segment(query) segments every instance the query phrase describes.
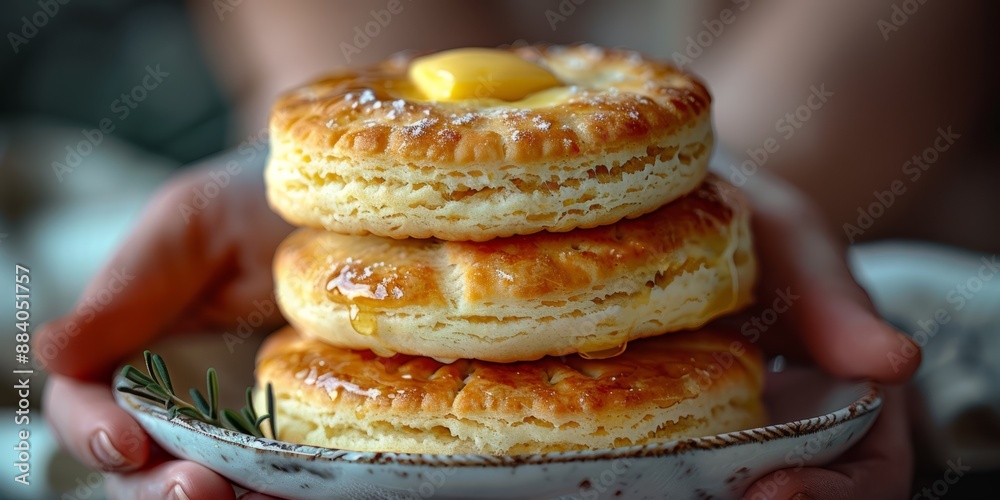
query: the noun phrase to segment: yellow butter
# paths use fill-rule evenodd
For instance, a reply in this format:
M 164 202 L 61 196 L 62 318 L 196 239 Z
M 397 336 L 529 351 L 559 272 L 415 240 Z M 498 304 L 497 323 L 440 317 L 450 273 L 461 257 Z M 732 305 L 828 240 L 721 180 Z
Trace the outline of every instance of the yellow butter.
M 524 60 L 508 51 L 491 49 L 468 48 L 451 50 L 417 58 L 410 65 L 409 78 L 427 99 L 445 101 L 476 99 L 499 99 L 509 101 L 517 101 L 533 93 L 561 85 L 558 79 L 545 68 Z

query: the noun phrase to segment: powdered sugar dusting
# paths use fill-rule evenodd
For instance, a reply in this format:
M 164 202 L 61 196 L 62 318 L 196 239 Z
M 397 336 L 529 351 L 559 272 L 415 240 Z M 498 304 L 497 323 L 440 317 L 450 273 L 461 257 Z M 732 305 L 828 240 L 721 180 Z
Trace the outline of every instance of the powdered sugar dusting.
M 465 125 L 470 123 L 476 119 L 477 115 L 473 113 L 467 113 L 460 116 L 458 116 L 455 114 L 450 115 L 451 120 L 450 121 L 451 124 L 457 126 Z
M 358 102 L 361 104 L 365 104 L 370 102 L 375 101 L 376 98 L 374 93 L 369 89 L 365 89 L 361 94 Z
M 428 129 L 432 126 L 436 124 L 439 120 L 435 118 L 423 118 L 420 120 L 404 127 L 403 126 L 403 131 L 408 137 L 415 138 L 419 137 L 427 133 Z
M 535 115 L 532 119 L 533 124 L 539 129 L 545 131 L 549 130 L 552 124 L 552 123 L 546 120 L 539 115 Z

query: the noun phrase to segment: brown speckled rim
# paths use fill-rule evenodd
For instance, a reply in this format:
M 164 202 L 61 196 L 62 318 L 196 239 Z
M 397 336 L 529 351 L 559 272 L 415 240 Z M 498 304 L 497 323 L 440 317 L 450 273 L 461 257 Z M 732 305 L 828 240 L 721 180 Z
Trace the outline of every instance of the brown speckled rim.
M 880 386 L 870 381 L 863 381 L 855 385 L 860 397 L 848 406 L 821 416 L 757 428 L 703 437 L 683 439 L 662 443 L 610 449 L 562 452 L 528 455 L 501 456 L 487 455 L 452 455 L 349 451 L 296 444 L 249 436 L 182 416 L 171 419 L 165 410 L 131 394 L 114 391 L 116 399 L 126 410 L 148 414 L 182 429 L 195 432 L 233 445 L 254 450 L 259 453 L 313 461 L 338 462 L 367 465 L 404 465 L 466 467 L 490 467 L 645 458 L 680 454 L 690 450 L 709 450 L 811 435 L 830 430 L 845 422 L 879 412 L 883 402 L 883 392 Z M 119 375 L 115 380 L 116 387 L 127 382 Z

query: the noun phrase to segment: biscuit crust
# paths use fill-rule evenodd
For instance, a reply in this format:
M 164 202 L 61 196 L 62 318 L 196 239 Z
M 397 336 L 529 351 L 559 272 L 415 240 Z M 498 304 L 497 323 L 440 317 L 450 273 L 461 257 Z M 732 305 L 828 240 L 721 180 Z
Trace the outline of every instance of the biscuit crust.
M 278 304 L 288 321 L 304 334 L 344 348 L 371 349 L 385 357 L 397 353 L 428 356 L 444 360 L 464 358 L 508 362 L 581 352 L 594 357 L 617 351 L 630 340 L 696 327 L 749 304 L 756 271 L 749 228 L 749 213 L 743 196 L 734 188 L 713 174 L 698 190 L 648 215 L 606 226 L 563 233 L 543 233 L 479 242 L 457 242 L 342 235 L 315 229 L 301 229 L 288 237 L 279 248 L 274 262 Z
M 480 241 L 541 231 L 559 232 L 605 225 L 647 213 L 693 190 L 705 177 L 713 144 L 709 93 L 699 81 L 667 63 L 646 58 L 634 52 L 583 46 L 536 46 L 512 48 L 519 56 L 548 68 L 566 84 L 539 99 L 511 102 L 486 99 L 446 102 L 415 99 L 405 75 L 411 56 L 399 56 L 363 70 L 344 70 L 283 95 L 274 106 L 270 124 L 270 156 L 266 175 L 271 206 L 291 223 L 350 234 Z
M 292 328 L 271 335 L 259 352 L 256 375 L 259 388 L 273 383 L 280 440 L 357 451 L 457 454 L 476 453 L 503 455 L 608 448 L 654 443 L 757 427 L 763 423 L 763 410 L 759 404 L 764 370 L 760 353 L 738 334 L 711 329 L 644 339 L 618 357 L 592 361 L 575 356 L 544 358 L 536 361 L 502 364 L 463 359 L 446 365 L 429 358 L 400 355 L 382 359 L 369 351 L 346 350 L 299 336 Z

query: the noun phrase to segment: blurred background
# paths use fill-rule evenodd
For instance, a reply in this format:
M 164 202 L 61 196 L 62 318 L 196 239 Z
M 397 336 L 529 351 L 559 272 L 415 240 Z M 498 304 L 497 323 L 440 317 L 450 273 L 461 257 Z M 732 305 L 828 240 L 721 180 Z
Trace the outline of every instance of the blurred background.
M 700 2 L 569 0 L 423 3 L 401 0 L 390 21 L 372 25 L 390 2 L 181 2 L 162 0 L 44 0 L 0 3 L 0 152 L 0 266 L 11 271 L 17 262 L 31 268 L 33 325 L 69 311 L 87 282 L 121 242 L 149 197 L 169 178 L 196 161 L 246 143 L 265 141 L 267 111 L 276 94 L 330 68 L 374 62 L 400 50 L 434 50 L 467 45 L 494 46 L 518 41 L 564 43 L 581 41 L 634 49 L 676 62 L 702 75 L 713 90 L 719 139 L 715 168 L 733 182 L 761 167 L 779 173 L 814 199 L 846 243 L 897 241 L 859 246 L 852 255 L 860 277 L 888 317 L 909 333 L 921 328 L 918 320 L 941 307 L 955 308 L 948 291 L 972 278 L 1000 249 L 1000 151 L 1000 101 L 997 97 L 996 35 L 989 25 L 1000 9 L 989 1 L 873 1 L 851 6 L 810 2 L 728 0 Z M 980 277 L 980 289 L 927 346 L 926 363 L 915 385 L 922 388 L 925 419 L 920 480 L 929 484 L 941 476 L 944 459 L 962 455 L 977 463 L 974 475 L 951 488 L 948 496 L 963 497 L 975 492 L 1000 462 L 1000 396 L 997 391 L 1000 317 L 1000 281 Z M 47 486 L 34 490 L 38 499 L 76 490 L 94 476 L 59 453 L 36 418 L 37 476 Z M 10 299 L 0 302 L 1 353 L 13 352 L 14 310 Z M 833 92 L 821 107 L 803 108 L 820 88 Z M 0 442 L 6 447 L 16 431 L 7 417 L 0 426 Z M 27 498 L 6 480 L 0 486 L 0 498 Z M 0 390 L 0 406 L 16 405 L 15 393 Z M 31 399 L 38 409 L 42 376 L 35 376 Z M 761 157 L 759 151 L 770 137 L 780 148 Z M 14 369 L 12 356 L 0 356 L 3 372 Z M 905 192 L 884 198 L 898 181 Z M 100 487 L 91 487 L 88 498 L 101 498 Z

